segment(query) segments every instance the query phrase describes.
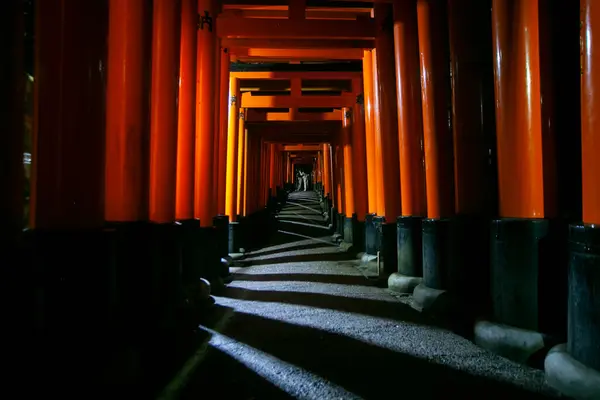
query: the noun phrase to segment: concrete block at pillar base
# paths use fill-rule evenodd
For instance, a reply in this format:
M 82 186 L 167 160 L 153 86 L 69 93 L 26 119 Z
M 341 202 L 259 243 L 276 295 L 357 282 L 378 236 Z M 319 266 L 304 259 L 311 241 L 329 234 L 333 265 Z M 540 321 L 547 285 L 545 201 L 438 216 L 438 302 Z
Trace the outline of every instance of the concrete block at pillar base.
M 413 294 L 413 299 L 416 306 L 419 310 L 428 313 L 445 315 L 455 308 L 455 305 L 452 299 L 446 290 L 431 288 L 420 282 L 414 289 Z
M 569 230 L 569 237 L 568 298 L 568 338 L 567 347 L 568 351 L 576 360 L 593 369 L 600 371 L 600 227 L 595 225 L 570 225 Z
M 423 272 L 422 263 L 423 254 L 422 239 L 422 217 L 405 216 L 397 217 L 397 252 L 398 274 L 393 274 L 404 277 L 422 277 Z
M 330 222 L 335 233 L 338 229 L 338 216 L 337 218 L 338 213 L 336 208 L 335 207 L 331 207 L 329 212 L 330 218 Z
M 421 277 L 408 276 L 398 273 L 394 273 L 389 276 L 388 281 L 388 289 L 396 293 L 413 293 L 415 288 L 423 282 Z
M 178 221 L 181 225 L 181 250 L 182 264 L 181 268 L 182 272 L 182 284 L 186 287 L 189 285 L 196 286 L 203 273 L 202 268 L 204 254 L 203 250 L 204 245 L 203 240 L 205 238 L 201 229 L 199 220 L 191 219 L 193 220 L 186 220 Z
M 354 250 L 354 247 L 352 243 L 349 243 L 345 241 L 342 241 L 339 245 L 340 250 L 341 250 L 345 252 L 350 252 Z
M 222 244 L 221 234 L 216 227 L 204 227 L 199 228 L 200 234 L 199 243 L 196 244 L 200 247 L 201 255 L 201 277 L 207 279 L 213 286 L 218 286 L 218 280 L 225 276 L 229 275 L 229 270 L 225 264 L 221 261 L 222 257 L 219 249 Z
M 568 230 L 566 225 L 560 222 L 540 219 L 499 219 L 491 222 L 491 245 L 490 249 L 491 271 L 491 291 L 493 320 L 506 325 L 559 337 L 566 337 L 566 319 L 567 287 L 565 280 L 567 273 L 567 240 Z
M 578 361 L 568 353 L 566 344 L 559 344 L 551 349 L 546 356 L 544 364 L 545 373 L 547 382 L 553 387 L 562 393 L 572 398 L 579 400 L 591 400 L 600 399 L 600 371 L 591 368 Z
M 343 237 L 345 242 L 350 243 L 350 244 L 354 242 L 354 219 L 351 217 L 345 216 L 343 219 Z
M 336 215 L 337 219 L 336 226 L 337 227 L 336 231 L 343 239 L 344 235 L 344 228 L 345 214 L 341 213 L 338 212 Z
M 525 364 L 537 353 L 547 347 L 544 335 L 538 332 L 489 321 L 482 320 L 475 322 L 474 335 L 474 342 L 478 345 L 495 353 L 517 362 Z

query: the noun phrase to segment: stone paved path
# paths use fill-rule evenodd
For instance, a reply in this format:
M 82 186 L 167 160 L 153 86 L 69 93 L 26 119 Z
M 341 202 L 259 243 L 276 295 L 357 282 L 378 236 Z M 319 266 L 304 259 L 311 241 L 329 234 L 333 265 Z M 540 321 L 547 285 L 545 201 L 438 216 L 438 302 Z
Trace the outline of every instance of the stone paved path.
M 438 398 L 473 399 L 540 398 L 557 397 L 544 381 L 543 372 L 519 365 L 481 349 L 463 337 L 434 325 L 424 317 L 363 276 L 352 257 L 333 244 L 320 212 L 316 195 L 312 192 L 293 193 L 278 216 L 278 232 L 271 246 L 249 254 L 235 273 L 235 278 L 222 296 L 216 298 L 215 314 L 220 322 L 216 329 L 200 327 L 212 336 L 195 369 L 190 367 L 179 397 L 186 399 L 277 399 L 293 398 L 322 400 L 331 399 Z

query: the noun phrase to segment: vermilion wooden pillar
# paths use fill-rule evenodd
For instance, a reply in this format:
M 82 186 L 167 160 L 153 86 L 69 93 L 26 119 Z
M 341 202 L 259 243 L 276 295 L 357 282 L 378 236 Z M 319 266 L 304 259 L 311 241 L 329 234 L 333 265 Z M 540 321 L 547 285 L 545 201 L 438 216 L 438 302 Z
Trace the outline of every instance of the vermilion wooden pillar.
M 374 159 L 373 163 L 375 174 L 375 184 L 374 189 L 376 192 L 376 214 L 382 217 L 385 212 L 385 204 L 383 180 L 383 175 L 382 171 L 383 167 L 382 161 L 383 155 L 382 151 L 381 132 L 381 111 L 380 83 L 377 54 L 377 49 L 372 49 L 372 79 L 373 87 L 372 91 L 373 95 L 373 121 L 372 125 L 373 133 Z
M 449 86 L 450 72 L 449 74 L 447 17 L 446 0 L 417 0 L 417 7 L 419 50 L 420 54 L 421 86 L 427 205 L 427 219 L 423 221 L 422 235 L 423 245 L 423 285 L 417 286 L 416 291 L 425 289 L 444 290 L 452 289 L 451 280 L 459 278 L 454 275 L 454 251 L 448 250 L 454 246 L 448 242 L 453 238 L 451 231 L 453 226 L 450 219 L 454 214 L 452 133 L 448 122 Z
M 368 202 L 368 212 L 374 215 L 377 211 L 377 186 L 375 156 L 376 158 L 374 135 L 374 116 L 375 114 L 373 96 L 373 56 L 371 50 L 365 50 L 363 57 L 363 79 L 364 93 L 365 137 L 366 165 L 367 174 L 368 194 L 367 198 Z
M 147 208 L 146 158 L 145 151 L 149 137 L 149 128 L 146 123 L 149 119 L 148 101 L 144 100 L 149 93 L 145 79 L 148 75 L 147 67 L 150 63 L 146 44 L 151 34 L 148 18 L 147 2 L 143 0 L 110 0 L 109 7 L 108 60 L 107 69 L 106 114 L 105 211 L 105 220 L 114 222 L 141 221 L 148 219 Z
M 449 98 L 448 87 L 449 72 L 447 67 L 448 63 L 445 57 L 447 46 L 447 32 L 443 29 L 447 25 L 445 21 L 446 13 L 444 2 L 440 0 L 418 0 L 418 24 L 419 46 L 421 61 L 422 91 L 422 107 L 426 171 L 427 213 L 428 218 L 436 219 L 449 217 L 454 215 L 453 180 L 452 145 L 452 135 L 448 125 L 448 102 Z
M 598 114 L 600 110 L 598 99 L 600 84 L 600 74 L 597 69 L 600 58 L 600 44 L 597 39 L 600 29 L 600 4 L 592 0 L 580 0 L 580 57 L 581 79 L 581 129 L 582 223 L 572 224 L 569 229 L 567 343 L 556 346 L 547 356 L 545 362 L 545 370 L 548 383 L 568 396 L 575 398 L 597 398 L 600 394 L 600 353 L 597 342 L 600 331 L 598 322 L 600 315 L 599 298 L 600 277 L 598 273 L 600 262 L 600 186 L 600 162 L 597 157 L 600 150 L 600 142 Z M 565 14 L 573 9 L 565 8 Z M 561 25 L 561 37 L 563 33 Z
M 175 221 L 175 203 L 177 152 L 177 103 L 179 68 L 180 32 L 180 3 L 167 0 L 155 0 L 153 12 L 152 78 L 151 82 L 151 120 L 150 153 L 149 217 L 150 221 L 160 223 L 168 223 Z
M 330 146 L 329 143 L 324 143 L 322 153 L 323 151 L 323 180 L 325 195 L 332 197 L 333 194 L 331 184 L 331 172 L 330 168 L 331 158 Z
M 350 108 L 342 108 L 342 115 L 341 148 L 343 156 L 343 164 L 339 166 L 341 167 L 343 172 L 344 207 L 346 218 L 351 218 L 355 212 L 354 199 L 353 167 L 352 150 L 352 112 Z
M 361 80 L 356 80 L 352 83 L 355 88 L 355 93 L 360 93 L 357 98 L 357 102 L 353 108 L 352 139 L 351 138 L 352 146 L 353 181 L 354 191 L 354 201 L 357 220 L 362 223 L 368 211 L 368 187 L 367 164 L 366 150 L 365 119 L 364 95 L 361 91 Z
M 107 14 L 106 4 L 100 1 L 80 2 L 73 0 L 37 2 L 34 115 L 34 139 L 32 156 L 33 174 L 31 185 L 30 226 L 38 230 L 100 228 L 104 223 L 104 173 L 104 75 L 97 65 L 105 65 Z M 128 206 L 118 197 L 118 205 L 125 220 L 138 217 L 138 211 L 133 209 L 123 210 Z M 131 34 L 138 20 L 142 26 L 143 16 L 138 19 L 132 16 L 132 24 L 120 32 L 124 35 Z M 135 7 L 124 6 L 114 12 L 132 15 Z M 131 184 L 139 189 L 142 181 L 135 179 Z M 118 157 L 121 149 L 117 147 L 111 157 Z M 127 165 L 124 159 L 119 159 L 121 168 Z M 136 68 L 136 62 L 132 59 L 132 68 Z M 142 6 L 134 12 L 143 11 Z M 18 79 L 23 79 L 22 70 Z M 20 165 L 17 171 L 24 171 Z
M 496 121 L 498 152 L 499 204 L 501 217 L 532 218 L 542 218 L 555 215 L 553 203 L 548 210 L 545 202 L 553 202 L 552 195 L 546 196 L 547 191 L 553 192 L 554 177 L 545 177 L 545 157 L 553 156 L 545 153 L 542 123 L 541 86 L 540 68 L 539 9 L 538 1 L 509 0 L 505 2 L 493 1 L 493 28 L 494 53 L 500 57 L 494 57 L 495 88 L 496 98 Z M 530 36 L 529 32 L 539 32 Z M 550 101 L 550 97 L 543 102 Z
M 426 205 L 425 186 L 422 145 L 423 137 L 421 99 L 421 90 L 419 68 L 419 56 L 417 22 L 416 1 L 402 1 L 394 5 L 394 36 L 397 97 L 398 126 L 401 196 L 401 216 L 426 216 Z
M 3 122 L 5 131 L 0 137 L 0 187 L 4 188 L 3 193 L 0 197 L 0 239 L 3 243 L 2 248 L 12 249 L 21 233 L 23 227 L 24 193 L 24 173 L 23 160 L 24 138 L 24 85 L 25 81 L 24 70 L 24 10 L 23 3 L 18 1 L 5 1 L 0 6 L 0 51 L 5 55 L 0 61 L 0 118 Z M 11 259 L 11 255 L 7 255 L 7 259 Z
M 238 78 L 230 78 L 229 92 L 231 94 L 229 106 L 228 116 L 227 152 L 226 185 L 226 196 L 225 200 L 226 208 L 226 214 L 232 222 L 237 221 L 237 152 L 238 143 L 239 113 L 239 104 L 240 96 Z
M 564 286 L 563 269 L 567 262 L 560 233 L 561 227 L 554 225 L 559 222 L 547 220 L 556 216 L 556 184 L 554 144 L 553 88 L 552 65 L 546 61 L 550 44 L 548 2 L 515 0 L 496 1 L 492 1 L 492 27 L 495 94 L 499 204 L 500 218 L 492 221 L 490 237 L 491 265 L 491 291 L 493 319 L 502 326 L 511 326 L 530 331 L 558 335 L 564 330 L 560 314 L 566 299 L 561 292 Z
M 422 143 L 423 139 L 420 77 L 419 70 L 419 57 L 416 0 L 394 2 L 393 16 L 394 20 L 394 43 L 397 101 L 401 199 L 401 214 L 397 219 L 397 251 L 398 273 L 390 282 L 393 290 L 400 292 L 412 292 L 422 274 L 422 234 L 421 219 L 427 215 Z
M 270 193 L 271 197 L 275 196 L 276 176 L 276 155 L 277 157 L 276 144 L 271 142 L 269 145 L 269 159 L 268 176 Z
M 490 162 L 494 137 L 493 59 L 488 55 L 492 53 L 491 26 L 491 1 L 463 0 L 448 0 L 448 10 L 451 78 L 452 88 L 452 122 L 454 153 L 455 213 L 454 227 L 458 269 L 454 270 L 457 283 L 456 291 L 464 294 L 464 303 L 475 313 L 489 312 L 489 271 L 480 267 L 489 262 L 489 218 L 496 215 L 493 205 L 497 196 L 495 165 Z
M 196 76 L 197 54 L 197 0 L 182 0 L 181 27 L 180 58 L 178 114 L 177 155 L 176 207 L 176 220 L 190 220 L 194 218 L 194 210 L 195 158 L 196 118 Z
M 376 42 L 376 54 L 377 82 L 374 86 L 378 92 L 375 96 L 379 103 L 379 139 L 378 139 L 381 149 L 381 180 L 383 199 L 380 203 L 383 208 L 378 208 L 378 215 L 386 218 L 386 222 L 395 224 L 396 218 L 401 215 L 400 198 L 400 179 L 398 151 L 398 141 L 397 128 L 398 124 L 397 113 L 397 100 L 395 79 L 393 21 L 392 17 L 393 9 L 389 4 L 376 3 L 374 8 L 377 27 Z
M 214 23 L 217 9 L 217 4 L 215 0 L 198 0 L 197 9 L 199 21 L 197 33 L 198 37 L 197 66 L 197 90 L 196 99 L 197 103 L 196 126 L 195 215 L 202 227 L 212 227 L 215 209 L 213 205 L 214 197 L 211 192 L 215 157 L 213 153 L 215 136 L 214 115 L 216 107 L 215 95 L 216 89 L 215 59 L 217 39 Z
M 218 205 L 217 210 L 218 214 L 222 215 L 226 214 L 225 208 L 226 184 L 227 154 L 228 138 L 229 110 L 230 98 L 236 94 L 230 92 L 230 56 L 227 48 L 222 48 L 220 54 L 219 89 L 219 109 L 220 123 L 218 126 L 218 161 L 217 165 L 218 173 Z
M 246 113 L 244 108 L 240 108 L 239 113 L 238 137 L 237 168 L 237 214 L 242 215 L 244 196 L 243 196 L 245 184 L 244 180 L 245 168 L 245 162 L 244 164 L 246 150 L 245 145 L 245 138 L 246 132 L 245 123 Z
M 581 0 L 581 7 L 583 11 L 583 35 L 582 62 L 582 90 L 582 142 L 581 146 L 582 150 L 583 221 L 588 224 L 600 225 L 600 157 L 600 122 L 597 118 L 599 106 L 597 102 L 600 84 L 600 72 L 596 66 L 600 56 L 600 43 L 593 40 L 594 32 L 600 32 L 600 5 L 596 2 L 589 0 Z
M 115 299 L 112 246 L 107 243 L 110 233 L 104 231 L 105 100 L 105 71 L 99 66 L 106 66 L 108 10 L 106 1 L 36 1 L 34 96 L 31 196 L 30 207 L 30 230 L 24 233 L 27 255 L 21 258 L 23 272 L 30 271 L 23 283 L 7 280 L 10 286 L 17 285 L 26 305 L 33 297 L 33 319 L 30 306 L 15 305 L 28 324 L 26 328 L 37 328 L 45 348 L 50 339 L 62 355 L 49 350 L 48 358 L 74 363 L 72 342 L 76 340 L 76 329 L 92 330 L 93 324 L 106 325 Z M 144 17 L 140 6 L 140 18 L 133 17 L 130 25 L 119 24 L 125 36 L 143 25 Z M 86 308 L 89 313 L 82 314 L 80 304 L 72 299 L 88 297 Z M 122 16 L 132 12 L 132 8 L 124 7 L 114 11 Z M 50 368 L 43 368 L 45 379 L 55 379 Z M 137 213 L 121 213 L 125 220 L 137 219 Z M 117 148 L 113 157 L 122 162 L 121 169 L 128 164 L 118 157 L 121 149 Z M 23 175 L 22 152 L 16 170 Z M 118 198 L 120 211 L 132 211 Z M 25 79 L 24 71 L 20 70 L 16 79 Z M 143 209 L 139 195 L 135 206 Z M 2 196 L 8 195 L 8 188 L 2 187 Z M 15 116 L 23 123 L 24 115 Z M 134 182 L 140 189 L 141 179 Z M 123 85 L 132 83 L 122 78 Z M 23 102 L 24 98 L 14 99 Z

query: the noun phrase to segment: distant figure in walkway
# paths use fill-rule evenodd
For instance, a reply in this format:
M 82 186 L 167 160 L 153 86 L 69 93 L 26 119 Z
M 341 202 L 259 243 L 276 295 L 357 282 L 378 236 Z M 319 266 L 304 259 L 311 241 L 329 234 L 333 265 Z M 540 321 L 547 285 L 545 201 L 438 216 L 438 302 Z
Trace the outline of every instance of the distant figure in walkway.
M 304 191 L 307 191 L 308 189 L 308 175 L 306 173 L 302 172 L 302 178 L 304 186 Z
M 296 187 L 296 191 L 301 191 L 301 190 L 303 183 L 302 175 L 302 171 L 298 171 L 300 172 L 297 172 L 296 179 L 297 183 Z

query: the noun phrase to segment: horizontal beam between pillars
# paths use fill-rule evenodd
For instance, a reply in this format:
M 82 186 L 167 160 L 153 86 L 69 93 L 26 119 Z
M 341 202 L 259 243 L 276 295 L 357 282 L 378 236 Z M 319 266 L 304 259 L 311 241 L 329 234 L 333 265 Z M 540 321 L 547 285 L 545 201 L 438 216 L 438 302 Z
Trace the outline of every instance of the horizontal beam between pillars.
M 343 20 L 301 20 L 258 18 L 247 18 L 219 16 L 216 24 L 218 36 L 222 38 L 272 38 L 305 39 L 374 39 L 375 33 L 375 25 L 373 19 L 361 19 L 353 21 Z
M 295 71 L 291 72 L 279 71 L 254 71 L 252 72 L 231 72 L 229 76 L 244 80 L 250 79 L 255 80 L 267 79 L 288 80 L 299 78 L 305 80 L 343 80 L 362 79 L 362 72 L 347 72 L 349 71 L 331 72 L 326 71 L 320 72 L 309 72 Z
M 242 98 L 241 107 L 246 108 L 335 108 L 352 107 L 356 102 L 356 98 L 355 94 L 338 96 L 300 96 L 296 97 L 292 96 L 253 96 L 252 93 L 243 93 Z
M 374 40 L 370 39 L 349 40 L 337 39 L 324 39 L 317 41 L 310 39 L 271 39 L 253 38 L 249 39 L 229 38 L 223 38 L 221 41 L 223 48 L 258 48 L 281 49 L 361 49 L 370 49 L 375 47 Z
M 296 121 L 300 122 L 307 121 L 341 121 L 342 115 L 340 110 L 335 110 L 332 112 L 323 112 L 325 113 L 311 112 L 303 113 L 297 112 L 265 112 L 260 109 L 250 109 L 248 112 L 247 122 L 289 121 L 291 122 Z
M 305 49 L 283 48 L 279 49 L 267 48 L 241 48 L 230 48 L 230 53 L 240 58 L 265 59 L 296 60 L 362 60 L 363 54 L 363 50 L 354 48 L 347 49 L 341 48 L 321 48 Z

